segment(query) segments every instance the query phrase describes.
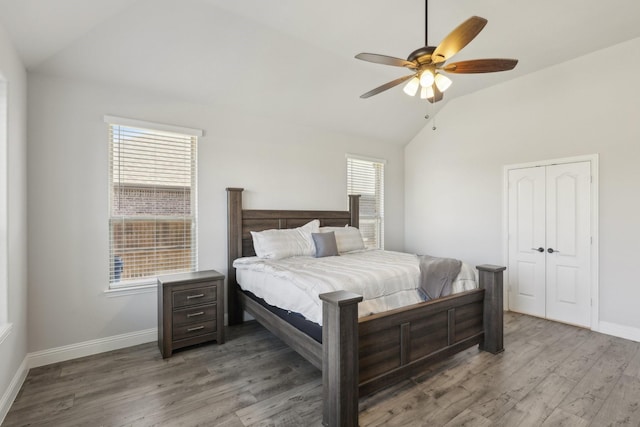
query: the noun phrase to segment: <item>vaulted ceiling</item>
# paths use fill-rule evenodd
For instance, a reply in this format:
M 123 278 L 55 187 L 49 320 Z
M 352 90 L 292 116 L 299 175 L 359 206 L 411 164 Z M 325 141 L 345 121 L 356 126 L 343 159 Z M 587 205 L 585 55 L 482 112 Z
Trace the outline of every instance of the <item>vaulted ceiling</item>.
M 639 36 L 640 4 L 637 0 L 529 0 L 431 0 L 429 7 L 429 41 L 433 46 L 464 20 L 475 14 L 490 21 L 478 37 L 454 58 L 458 60 L 492 57 L 519 58 L 517 69 L 499 74 L 452 75 L 453 85 L 445 94 L 445 100 L 434 106 L 404 94 L 400 86 L 368 99 L 359 99 L 360 94 L 404 74 L 407 70 L 358 61 L 353 56 L 363 51 L 403 57 L 424 44 L 424 0 L 327 0 L 311 2 L 303 0 L 0 0 L 0 22 L 7 31 L 29 71 L 157 92 L 183 101 L 231 108 L 325 129 L 364 136 L 403 145 L 425 125 L 424 115 L 464 95 Z M 596 64 L 606 76 L 606 67 L 615 66 L 615 58 L 604 58 Z

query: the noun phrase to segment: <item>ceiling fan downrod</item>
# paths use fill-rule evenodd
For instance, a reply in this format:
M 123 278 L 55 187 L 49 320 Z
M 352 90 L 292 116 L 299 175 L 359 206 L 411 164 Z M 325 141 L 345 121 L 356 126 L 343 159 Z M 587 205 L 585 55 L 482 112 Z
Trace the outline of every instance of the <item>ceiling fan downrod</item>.
M 429 46 L 428 41 L 428 0 L 425 0 L 425 46 Z

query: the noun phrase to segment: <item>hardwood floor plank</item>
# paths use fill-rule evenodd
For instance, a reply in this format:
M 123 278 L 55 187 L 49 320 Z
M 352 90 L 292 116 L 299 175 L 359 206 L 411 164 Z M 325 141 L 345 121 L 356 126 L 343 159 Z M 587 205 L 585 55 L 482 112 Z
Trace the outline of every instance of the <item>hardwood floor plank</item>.
M 288 417 L 307 419 L 311 422 L 318 422 L 318 412 L 321 419 L 322 405 L 321 407 L 322 382 L 321 378 L 315 380 L 297 387 L 292 388 L 280 394 L 261 401 L 255 404 L 239 410 L 235 412 L 245 426 L 272 425 L 282 425 L 275 422 L 274 419 L 280 419 Z
M 2 426 L 29 424 L 27 423 L 36 422 L 43 419 L 50 420 L 58 416 L 73 407 L 74 399 L 74 394 L 68 394 L 63 396 L 57 396 L 38 403 L 18 408 L 12 408 L 11 417 L 7 416 Z
M 472 426 L 483 427 L 492 425 L 491 421 L 483 417 L 476 414 L 469 410 L 465 410 L 449 422 L 443 426 L 445 427 L 449 427 Z
M 564 400 L 559 407 L 565 412 L 570 413 L 589 421 L 593 420 L 627 367 L 637 348 L 637 343 L 613 337 L 609 346 L 599 359 L 592 366 L 572 391 Z
M 626 369 L 625 370 L 624 374 L 630 376 L 640 379 L 640 343 L 637 343 L 636 350 Z
M 556 408 L 553 412 L 545 421 L 540 427 L 584 427 L 589 426 L 590 422 L 573 414 L 566 412 L 559 408 Z
M 507 427 L 514 426 L 525 427 L 529 426 L 532 427 L 541 425 L 551 414 L 576 385 L 575 381 L 563 377 L 555 373 L 551 373 L 540 382 L 537 386 L 515 405 L 513 409 L 508 412 L 502 417 L 496 421 L 495 425 Z
M 168 406 L 164 406 L 153 411 L 142 411 L 137 419 L 132 420 L 128 419 L 122 419 L 122 425 L 127 425 L 143 427 L 152 426 L 195 425 L 224 425 L 245 426 L 242 422 L 235 414 L 235 410 L 249 405 L 255 403 L 255 399 L 246 393 L 240 394 L 231 391 L 226 396 L 216 399 L 197 400 L 193 401 L 178 403 Z
M 577 346 L 572 354 L 561 364 L 554 371 L 559 375 L 577 382 L 582 379 L 596 362 L 601 357 L 611 344 L 611 337 L 599 333 L 589 332 L 585 337 L 581 345 Z
M 174 387 L 169 394 L 157 395 L 153 397 L 148 395 L 137 400 L 137 407 L 125 411 L 127 417 L 121 419 L 124 424 L 135 419 L 137 425 L 170 425 L 176 420 L 188 420 L 208 414 L 209 421 L 217 423 L 218 419 L 238 409 L 256 402 L 255 397 L 246 390 L 246 382 L 218 381 L 210 377 L 205 377 L 188 387 Z
M 438 367 L 414 378 L 415 383 L 422 384 L 422 389 L 442 389 L 446 390 L 448 386 L 453 386 L 467 381 L 472 377 L 486 370 L 492 364 L 497 362 L 497 358 L 503 357 L 502 353 L 496 356 L 486 352 L 479 352 L 474 347 L 473 352 L 467 352 L 464 358 L 453 357 L 436 366 Z
M 640 426 L 640 408 L 639 404 L 640 396 L 640 378 L 630 376 L 626 375 L 622 375 L 612 391 L 594 418 L 593 425 L 600 426 Z
M 475 413 L 480 415 L 485 418 L 493 421 L 501 418 L 508 412 L 514 408 L 518 401 L 505 392 L 493 392 L 491 393 L 482 395 L 478 400 L 478 393 L 473 396 L 474 403 L 469 406 L 468 409 Z
M 360 413 L 360 425 L 369 427 L 386 426 L 402 426 L 415 424 L 418 420 L 422 423 L 430 422 L 429 417 L 433 414 L 441 410 L 436 400 L 424 393 L 410 381 L 405 381 L 397 391 L 391 395 L 387 394 L 386 390 L 380 391 L 379 403 Z M 457 412 L 447 419 L 447 422 L 460 413 L 456 411 Z
M 37 401 L 59 393 L 68 393 L 70 389 L 81 396 L 90 393 L 108 393 L 110 388 L 117 392 L 123 389 L 123 385 L 134 382 L 134 387 L 140 385 L 140 378 L 149 383 L 155 383 L 158 379 L 166 377 L 178 377 L 182 375 L 194 375 L 193 367 L 186 366 L 178 356 L 175 360 L 163 361 L 157 351 L 147 353 L 147 348 L 155 346 L 147 344 L 133 348 L 129 351 L 140 351 L 148 354 L 150 358 L 147 362 L 141 363 L 137 368 L 131 367 L 120 369 L 117 358 L 112 360 L 110 354 L 107 359 L 111 360 L 111 369 L 95 371 L 91 368 L 91 364 L 85 364 L 85 371 L 72 375 L 61 376 L 54 381 L 48 380 L 26 388 L 24 392 L 25 401 Z M 63 368 L 74 361 L 61 363 Z

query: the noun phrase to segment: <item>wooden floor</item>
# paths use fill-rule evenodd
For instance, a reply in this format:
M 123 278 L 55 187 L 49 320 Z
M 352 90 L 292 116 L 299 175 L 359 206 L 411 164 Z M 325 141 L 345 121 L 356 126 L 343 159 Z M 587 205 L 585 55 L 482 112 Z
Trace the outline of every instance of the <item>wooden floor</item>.
M 155 344 L 147 344 L 31 370 L 2 426 L 317 426 L 321 420 L 321 373 L 255 323 L 229 328 L 227 342 L 221 346 L 213 344 L 178 352 L 171 359 L 163 360 Z M 496 356 L 470 349 L 440 364 L 427 373 L 360 400 L 360 425 L 368 426 L 640 426 L 640 344 L 557 323 L 507 312 L 505 322 L 505 352 Z

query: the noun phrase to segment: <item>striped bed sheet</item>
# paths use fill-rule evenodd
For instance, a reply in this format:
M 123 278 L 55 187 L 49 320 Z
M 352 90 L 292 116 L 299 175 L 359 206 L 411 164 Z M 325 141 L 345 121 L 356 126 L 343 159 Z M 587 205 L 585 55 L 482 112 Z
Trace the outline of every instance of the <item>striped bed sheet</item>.
M 238 282 L 243 290 L 249 291 L 261 298 L 271 305 L 293 312 L 299 313 L 312 322 L 322 325 L 322 306 L 318 294 L 340 290 L 350 291 L 363 296 L 364 300 L 359 305 L 359 317 L 365 316 L 421 302 L 422 300 L 417 290 L 420 276 L 419 260 L 416 255 L 398 252 L 381 250 L 364 250 L 346 253 L 339 256 L 319 258 L 303 256 L 275 260 L 252 257 L 240 258 L 234 261 Z M 452 286 L 454 293 L 477 288 L 475 272 L 469 265 L 463 263 L 461 270 Z

